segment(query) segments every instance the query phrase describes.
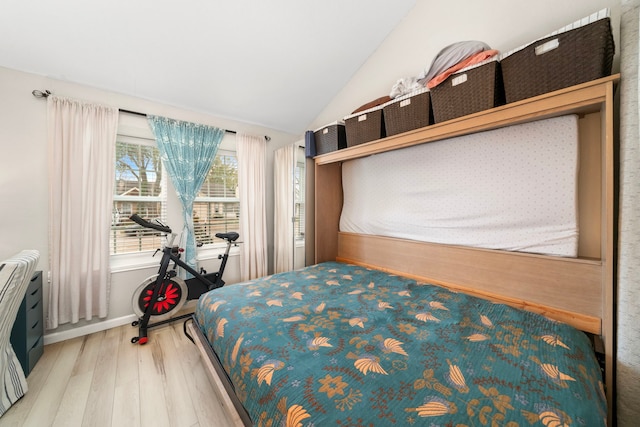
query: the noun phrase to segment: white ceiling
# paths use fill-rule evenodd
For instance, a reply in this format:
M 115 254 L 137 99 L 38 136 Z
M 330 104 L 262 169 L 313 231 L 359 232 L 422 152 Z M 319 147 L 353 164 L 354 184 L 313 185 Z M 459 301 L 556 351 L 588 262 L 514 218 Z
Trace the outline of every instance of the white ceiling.
M 415 4 L 415 0 L 188 0 L 178 1 L 156 0 L 2 0 L 0 15 L 0 66 L 100 88 L 299 135 L 333 98 Z

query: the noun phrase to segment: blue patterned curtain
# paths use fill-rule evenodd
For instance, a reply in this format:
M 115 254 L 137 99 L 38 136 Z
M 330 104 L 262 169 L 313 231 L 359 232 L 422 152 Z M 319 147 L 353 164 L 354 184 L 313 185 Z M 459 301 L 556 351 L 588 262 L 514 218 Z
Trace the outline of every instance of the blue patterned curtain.
M 172 181 L 183 209 L 183 236 L 187 236 L 185 248 L 185 262 L 190 266 L 196 269 L 196 247 L 193 223 L 193 202 L 204 181 L 216 155 L 219 146 L 225 132 L 223 129 L 156 116 L 148 116 L 149 123 L 155 135 L 164 165 Z

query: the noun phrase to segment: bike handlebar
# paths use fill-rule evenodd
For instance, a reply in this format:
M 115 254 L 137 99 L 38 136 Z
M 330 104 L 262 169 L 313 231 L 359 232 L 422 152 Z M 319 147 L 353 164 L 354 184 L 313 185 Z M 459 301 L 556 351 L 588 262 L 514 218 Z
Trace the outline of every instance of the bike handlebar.
M 142 218 L 137 214 L 133 213 L 129 218 L 135 222 L 143 227 L 148 228 L 154 229 L 164 233 L 170 234 L 172 231 L 170 227 L 152 223 Z

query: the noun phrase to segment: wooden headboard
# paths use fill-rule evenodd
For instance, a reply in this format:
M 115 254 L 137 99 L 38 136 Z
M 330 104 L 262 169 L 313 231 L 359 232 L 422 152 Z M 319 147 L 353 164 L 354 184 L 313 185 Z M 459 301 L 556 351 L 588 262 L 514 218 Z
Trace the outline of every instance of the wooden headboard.
M 601 337 L 605 356 L 605 379 L 609 409 L 613 407 L 614 373 L 614 288 L 614 162 L 613 100 L 614 85 L 620 75 L 608 77 L 379 140 L 315 157 L 315 262 L 337 260 L 379 269 L 419 280 L 433 283 L 539 313 Z M 557 116 L 566 114 L 579 114 L 579 154 L 580 170 L 578 179 L 579 215 L 579 241 L 577 258 L 567 258 L 428 243 L 384 237 L 339 232 L 339 223 L 342 206 L 342 162 L 370 155 L 486 130 Z

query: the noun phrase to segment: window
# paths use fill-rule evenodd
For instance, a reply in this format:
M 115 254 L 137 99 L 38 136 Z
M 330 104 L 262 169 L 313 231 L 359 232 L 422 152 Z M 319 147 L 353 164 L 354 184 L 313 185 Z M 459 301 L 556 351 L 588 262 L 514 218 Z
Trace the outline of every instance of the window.
M 222 243 L 220 239 L 215 238 L 215 233 L 238 231 L 239 225 L 239 208 L 237 159 L 234 152 L 222 150 L 218 150 L 215 160 L 194 202 L 193 220 L 196 239 L 198 243 L 207 244 Z
M 129 219 L 130 214 L 137 213 L 144 218 L 149 220 L 157 218 L 164 221 L 166 217 L 166 181 L 160 159 L 160 155 L 154 140 L 149 139 L 128 137 L 119 135 L 116 144 L 115 180 L 113 208 L 113 216 L 111 229 L 110 250 L 111 255 L 152 250 L 162 247 L 161 234 L 156 231 L 143 228 Z
M 304 223 L 305 215 L 305 165 L 303 160 L 302 162 L 298 161 L 295 168 L 294 183 L 294 235 L 296 241 L 304 241 L 305 235 L 305 221 Z
M 167 217 L 181 220 L 181 207 L 178 200 L 173 197 L 167 198 L 167 176 L 163 168 L 156 142 L 152 137 L 137 137 L 118 135 L 116 151 L 114 198 L 110 245 L 110 255 L 129 254 L 153 250 L 163 246 L 162 234 L 154 230 L 145 229 L 129 219 L 130 214 L 136 213 L 148 220 L 159 219 L 166 222 Z M 223 243 L 214 235 L 221 232 L 239 231 L 239 198 L 237 192 L 237 159 L 234 151 L 219 149 L 213 164 L 193 205 L 193 216 L 196 241 L 203 244 Z

